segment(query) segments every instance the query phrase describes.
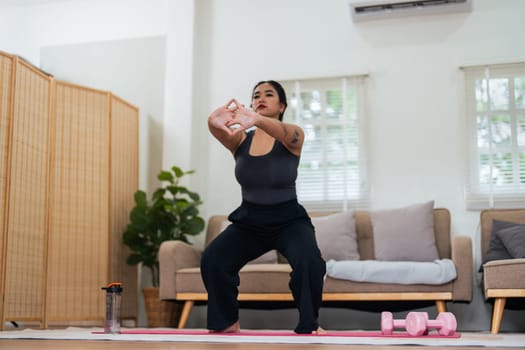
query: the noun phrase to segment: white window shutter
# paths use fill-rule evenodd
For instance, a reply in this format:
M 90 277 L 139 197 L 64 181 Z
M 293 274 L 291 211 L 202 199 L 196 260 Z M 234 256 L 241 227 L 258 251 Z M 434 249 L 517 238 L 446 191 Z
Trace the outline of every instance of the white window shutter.
M 471 209 L 523 207 L 525 203 L 525 63 L 490 65 L 464 68 L 466 93 L 466 108 L 469 142 L 469 175 L 465 191 L 465 196 L 467 208 Z
M 310 210 L 345 210 L 350 207 L 366 208 L 368 204 L 368 185 L 364 136 L 366 76 L 357 76 L 353 77 L 344 77 L 286 81 L 282 82 L 287 94 L 289 106 L 284 119 L 303 127 L 305 137 L 296 185 L 299 199 L 304 206 Z

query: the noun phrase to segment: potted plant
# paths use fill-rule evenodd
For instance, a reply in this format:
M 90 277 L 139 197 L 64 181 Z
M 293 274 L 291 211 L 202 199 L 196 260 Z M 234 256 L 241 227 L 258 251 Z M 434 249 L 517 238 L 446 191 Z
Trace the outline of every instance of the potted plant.
M 190 244 L 188 237 L 199 234 L 205 228 L 205 221 L 199 214 L 198 206 L 202 204 L 200 196 L 196 193 L 179 184 L 181 178 L 186 175 L 194 173 L 194 171 L 184 171 L 174 165 L 170 171 L 162 170 L 157 176 L 162 185 L 154 191 L 149 202 L 145 192 L 141 190 L 136 191 L 134 195 L 135 204 L 130 213 L 130 221 L 123 235 L 123 243 L 130 248 L 131 252 L 126 261 L 130 266 L 139 264 L 150 269 L 152 279 L 150 288 L 143 288 L 149 326 L 172 326 L 178 317 L 177 313 L 180 313 L 180 306 L 173 302 L 161 302 L 158 295 L 159 279 L 159 269 L 158 252 L 161 244 L 168 240 L 180 240 Z M 152 319 L 160 314 L 165 314 L 160 316 L 163 320 Z

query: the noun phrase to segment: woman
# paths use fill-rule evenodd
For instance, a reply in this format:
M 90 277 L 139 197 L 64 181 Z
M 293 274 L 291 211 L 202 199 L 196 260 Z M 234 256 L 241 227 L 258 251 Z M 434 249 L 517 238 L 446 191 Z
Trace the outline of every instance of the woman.
M 253 88 L 251 109 L 246 108 L 234 99 L 214 111 L 208 118 L 209 131 L 233 154 L 236 162 L 235 174 L 242 190 L 242 204 L 227 217 L 232 222 L 204 251 L 201 264 L 201 274 L 208 293 L 207 327 L 213 332 L 240 332 L 238 297 L 239 270 L 248 262 L 273 249 L 277 249 L 290 263 L 292 271 L 289 285 L 299 312 L 299 320 L 295 333 L 317 333 L 322 331 L 318 323 L 318 314 L 322 298 L 323 280 L 326 268 L 315 239 L 314 229 L 306 211 L 297 201 L 295 182 L 304 136 L 302 128 L 281 121 L 287 105 L 285 91 L 277 81 L 262 81 Z M 252 126 L 256 129 L 247 132 Z

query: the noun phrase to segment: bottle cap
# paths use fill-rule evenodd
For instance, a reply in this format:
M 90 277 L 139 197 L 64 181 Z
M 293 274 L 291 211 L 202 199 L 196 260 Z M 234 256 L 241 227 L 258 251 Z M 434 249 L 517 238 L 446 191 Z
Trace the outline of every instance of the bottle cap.
M 122 287 L 122 283 L 118 282 L 109 283 L 107 287 L 103 287 L 100 289 L 105 290 L 108 292 L 122 292 L 123 288 Z

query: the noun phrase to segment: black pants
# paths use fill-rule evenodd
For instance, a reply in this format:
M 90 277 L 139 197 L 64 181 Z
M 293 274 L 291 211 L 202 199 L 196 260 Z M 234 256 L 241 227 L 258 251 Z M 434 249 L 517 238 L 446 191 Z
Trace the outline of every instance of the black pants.
M 295 200 L 273 205 L 259 205 L 243 201 L 240 207 L 230 214 L 229 219 L 232 223 L 208 245 L 203 254 L 201 264 L 201 275 L 208 293 L 207 328 L 211 330 L 222 330 L 239 320 L 239 307 L 237 299 L 239 281 L 239 271 L 246 263 L 275 248 L 286 257 L 292 268 L 289 285 L 299 312 L 299 321 L 295 333 L 310 333 L 318 328 L 318 315 L 322 300 L 323 281 L 326 270 L 326 266 L 316 243 L 314 229 L 305 209 Z

